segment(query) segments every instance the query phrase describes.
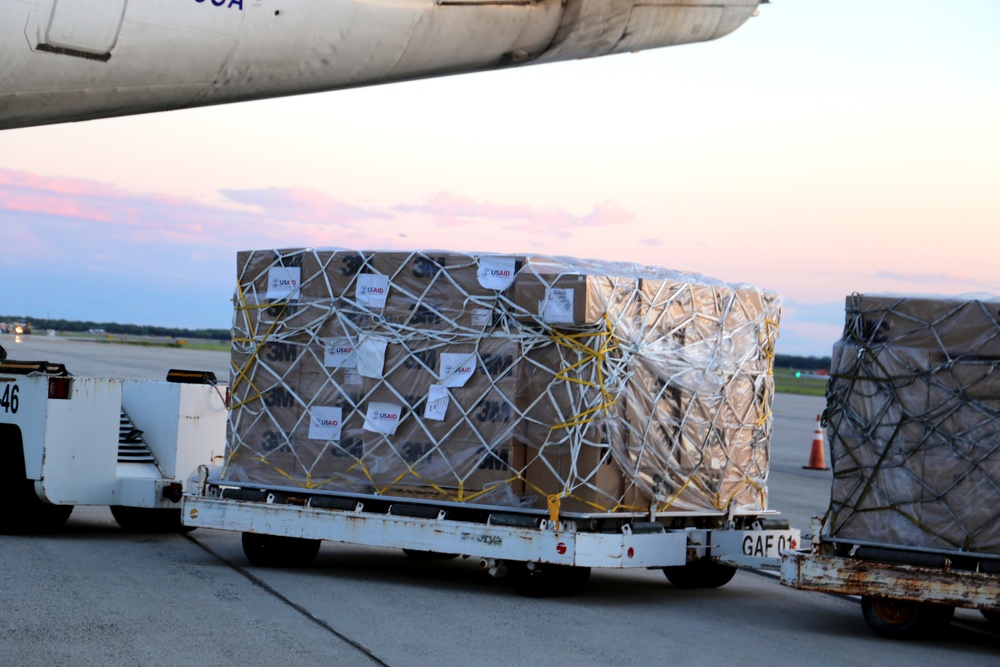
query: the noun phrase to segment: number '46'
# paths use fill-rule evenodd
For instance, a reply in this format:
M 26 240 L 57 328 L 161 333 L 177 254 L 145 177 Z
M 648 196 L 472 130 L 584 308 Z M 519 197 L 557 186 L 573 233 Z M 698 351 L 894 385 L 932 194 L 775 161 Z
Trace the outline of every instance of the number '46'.
M 2 397 L 0 397 L 0 405 L 6 413 L 15 413 L 18 411 L 19 403 L 19 396 L 18 398 L 19 387 L 16 385 L 6 385 L 3 392 Z

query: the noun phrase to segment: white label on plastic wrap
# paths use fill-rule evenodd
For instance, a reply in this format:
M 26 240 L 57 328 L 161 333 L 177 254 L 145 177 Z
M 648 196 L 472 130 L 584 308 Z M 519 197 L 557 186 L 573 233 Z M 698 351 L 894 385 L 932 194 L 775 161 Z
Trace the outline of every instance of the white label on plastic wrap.
M 546 288 L 546 298 L 544 304 L 544 309 L 541 314 L 544 321 L 550 323 L 573 323 L 574 288 Z
M 288 298 L 295 299 L 299 298 L 301 282 L 301 269 L 297 267 L 271 267 L 268 272 L 268 286 L 265 298 L 272 299 L 283 299 Z
M 481 286 L 487 289 L 502 290 L 507 289 L 513 283 L 516 271 L 516 264 L 513 258 L 485 256 L 480 258 L 480 264 L 477 274 L 478 280 Z
M 446 413 L 449 401 L 449 393 L 447 388 L 441 385 L 430 385 L 427 400 L 425 404 L 424 419 L 443 421 L 446 417 Z
M 486 327 L 492 325 L 492 316 L 493 312 L 492 309 L 480 308 L 472 309 L 472 314 L 471 318 L 473 327 Z
M 328 441 L 337 441 L 341 438 L 342 420 L 342 407 L 331 407 L 315 406 L 310 408 L 309 432 L 308 439 Z
M 356 367 L 359 374 L 363 377 L 378 379 L 382 379 L 386 349 L 389 342 L 385 339 L 374 336 L 370 336 L 361 340 L 355 348 L 356 358 Z
M 381 274 L 360 274 L 357 276 L 356 295 L 357 303 L 362 306 L 375 309 L 383 309 L 386 304 L 386 300 L 389 289 L 389 277 Z
M 326 367 L 337 368 L 357 368 L 357 357 L 355 348 L 352 342 L 347 338 L 332 338 L 327 340 L 325 345 L 324 364 Z
M 474 374 L 476 366 L 476 353 L 440 353 L 440 379 L 444 387 L 463 387 Z
M 395 404 L 382 402 L 370 402 L 368 407 L 363 428 L 367 431 L 388 435 L 396 434 L 395 433 L 400 421 L 402 410 L 401 406 Z

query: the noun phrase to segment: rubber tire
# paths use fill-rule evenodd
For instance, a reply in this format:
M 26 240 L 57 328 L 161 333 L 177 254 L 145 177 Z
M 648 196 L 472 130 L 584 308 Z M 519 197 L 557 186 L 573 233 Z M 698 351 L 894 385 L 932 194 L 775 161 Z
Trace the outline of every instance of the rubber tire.
M 17 535 L 36 535 L 56 532 L 62 528 L 73 511 L 74 506 L 50 504 L 40 499 L 34 491 L 34 480 L 21 479 L 4 484 L 9 493 L 7 497 L 12 506 L 0 514 L 0 534 Z
M 410 559 L 418 561 L 451 560 L 457 558 L 458 554 L 418 550 L 404 548 L 402 551 Z
M 926 604 L 882 598 L 863 597 L 861 603 L 863 616 L 871 629 L 879 636 L 889 639 L 902 640 L 933 637 L 939 634 L 947 627 L 955 613 L 955 607 Z
M 535 563 L 533 569 L 528 567 L 528 562 L 509 562 L 506 567 L 508 581 L 514 590 L 521 596 L 532 598 L 567 597 L 575 596 L 584 590 L 589 580 L 591 568 L 548 564 Z
M 981 613 L 986 620 L 992 625 L 1000 628 L 1000 611 L 986 610 L 980 610 Z
M 111 506 L 112 515 L 120 527 L 127 532 L 134 533 L 186 533 L 192 531 L 194 527 L 187 527 L 182 524 L 180 508 L 142 508 L 123 506 Z
M 708 559 L 701 559 L 683 566 L 664 567 L 663 571 L 666 577 L 675 588 L 687 590 L 719 588 L 729 583 L 734 577 L 739 568 Z
M 25 478 L 25 464 L 23 454 L 23 443 L 18 429 L 10 425 L 0 425 L 0 452 L 4 452 L 4 460 L 0 461 L 0 488 L 5 489 L 7 505 L 0 515 L 0 534 L 20 535 L 41 534 L 57 531 L 65 524 L 73 510 L 73 505 L 54 505 L 40 499 L 34 489 L 34 481 Z
M 268 535 L 244 532 L 242 536 L 242 544 L 245 555 L 252 564 L 259 567 L 298 568 L 305 567 L 312 563 L 319 551 L 321 544 L 321 540 Z

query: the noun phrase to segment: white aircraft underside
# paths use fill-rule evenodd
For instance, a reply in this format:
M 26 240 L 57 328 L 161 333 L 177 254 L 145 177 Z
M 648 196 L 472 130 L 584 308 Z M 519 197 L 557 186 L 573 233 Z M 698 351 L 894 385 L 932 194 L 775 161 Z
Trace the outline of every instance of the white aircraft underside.
M 315 92 L 442 75 L 627 52 L 711 40 L 730 33 L 754 15 L 761 0 L 0 0 L 0 129 L 110 117 Z

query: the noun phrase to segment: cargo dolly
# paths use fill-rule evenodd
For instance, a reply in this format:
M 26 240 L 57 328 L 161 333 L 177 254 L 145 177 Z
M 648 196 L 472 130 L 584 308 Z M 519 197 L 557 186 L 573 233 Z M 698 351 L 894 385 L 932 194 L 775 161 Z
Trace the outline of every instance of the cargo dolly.
M 241 531 L 245 556 L 257 566 L 292 567 L 308 565 L 317 554 L 322 540 L 377 547 L 400 548 L 414 558 L 477 558 L 481 567 L 492 576 L 507 578 L 516 592 L 531 597 L 576 595 L 587 583 L 592 568 L 627 569 L 662 569 L 673 585 L 684 588 L 715 588 L 729 583 L 739 567 L 769 567 L 777 570 L 782 550 L 797 548 L 801 532 L 777 518 L 777 512 L 743 514 L 736 512 L 682 512 L 653 515 L 646 513 L 557 513 L 553 497 L 548 511 L 359 494 L 311 492 L 298 488 L 261 488 L 220 482 L 219 468 L 201 466 L 183 501 L 183 521 L 186 526 Z

